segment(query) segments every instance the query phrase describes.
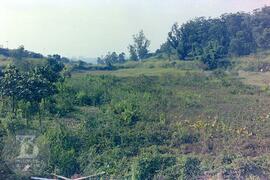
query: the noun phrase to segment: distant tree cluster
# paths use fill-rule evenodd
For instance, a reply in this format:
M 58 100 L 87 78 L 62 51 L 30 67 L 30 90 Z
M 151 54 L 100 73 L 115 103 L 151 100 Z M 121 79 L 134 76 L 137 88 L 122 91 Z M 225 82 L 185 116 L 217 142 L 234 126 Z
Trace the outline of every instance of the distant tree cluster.
M 252 14 L 247 13 L 225 14 L 218 18 L 207 18 L 201 17 L 190 21 L 180 26 L 176 23 L 173 25 L 171 30 L 168 34 L 168 39 L 166 43 L 162 45 L 161 49 L 159 51 L 167 53 L 171 53 L 172 48 L 177 54 L 180 60 L 200 59 L 207 65 L 209 69 L 213 69 L 217 67 L 220 61 L 229 55 L 238 56 L 251 54 L 257 50 L 270 48 L 270 7 L 264 7 L 264 8 L 255 10 Z
M 69 59 L 65 57 L 61 57 L 61 56 L 57 54 L 52 54 L 54 55 L 48 55 L 48 59 L 51 59 L 52 61 L 52 59 L 62 63 L 70 63 L 70 59 Z
M 124 52 L 123 54 L 123 52 L 118 55 L 116 52 L 109 52 L 103 57 L 98 57 L 97 59 L 97 63 L 100 64 L 106 65 L 110 65 L 118 63 L 120 63 L 120 64 L 125 62 L 126 61 L 125 54 Z
M 142 29 L 138 34 L 134 35 L 133 36 L 133 44 L 129 45 L 128 47 L 129 55 L 129 59 L 132 61 L 139 61 L 150 57 L 149 49 L 150 43 L 150 42 L 146 37 Z M 112 64 L 121 63 L 119 64 L 124 63 L 127 61 L 126 58 L 126 54 L 124 53 L 123 52 L 118 55 L 116 52 L 108 52 L 105 56 L 97 58 L 97 63 L 100 64 L 111 66 Z

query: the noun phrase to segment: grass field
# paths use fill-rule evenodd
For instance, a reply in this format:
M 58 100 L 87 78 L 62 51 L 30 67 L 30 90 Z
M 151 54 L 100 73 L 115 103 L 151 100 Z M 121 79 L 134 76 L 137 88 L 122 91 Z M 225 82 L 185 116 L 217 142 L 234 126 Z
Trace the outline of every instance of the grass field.
M 177 154 L 193 154 L 199 156 L 205 164 L 205 169 L 211 173 L 217 172 L 221 169 L 232 169 L 231 174 L 235 173 L 242 168 L 246 168 L 244 164 L 249 165 L 264 161 L 264 168 L 267 168 L 270 161 L 264 158 L 270 154 L 270 135 L 269 131 L 270 127 L 270 96 L 268 92 L 270 74 L 267 69 L 267 64 L 270 62 L 269 53 L 248 56 L 234 61 L 230 70 L 217 72 L 203 71 L 198 64 L 188 64 L 191 62 L 183 62 L 178 66 L 174 65 L 170 67 L 170 62 L 155 61 L 127 64 L 125 69 L 110 71 L 94 71 L 81 74 L 76 74 L 73 78 L 77 79 L 89 75 L 111 75 L 121 79 L 124 78 L 135 79 L 143 75 L 157 78 L 158 83 L 167 91 L 172 93 L 169 99 L 170 103 L 167 110 L 166 117 L 171 126 L 181 125 L 185 122 L 191 124 L 200 126 L 200 131 L 212 132 L 211 143 L 206 140 L 201 140 L 201 142 L 184 145 L 179 148 L 170 148 Z M 235 156 L 230 164 L 224 164 L 220 162 L 222 157 L 228 154 Z M 262 178 L 265 174 L 258 170 L 253 170 L 256 171 L 255 175 L 248 172 L 246 177 L 256 176 Z M 208 129 L 208 124 L 211 124 L 215 130 Z M 260 67 L 265 68 L 266 65 L 265 73 L 260 71 Z M 213 161 L 212 167 L 209 163 L 208 161 Z M 196 66 L 191 70 L 187 67 Z M 211 150 L 208 149 L 211 145 Z
M 90 174 L 94 171 L 105 171 L 110 174 L 116 174 L 128 178 L 133 172 L 133 166 L 140 166 L 135 163 L 147 159 L 151 162 L 153 155 L 157 153 L 160 157 L 167 156 L 176 158 L 178 162 L 182 162 L 182 158 L 189 157 L 196 158 L 200 161 L 201 179 L 211 177 L 215 180 L 220 173 L 228 179 L 236 178 L 239 174 L 247 179 L 269 177 L 270 156 L 270 100 L 268 62 L 270 63 L 270 56 L 267 51 L 265 54 L 258 54 L 234 59 L 231 67 L 227 70 L 221 69 L 213 71 L 204 71 L 200 62 L 185 61 L 172 61 L 153 59 L 143 62 L 130 62 L 120 65 L 116 65 L 116 70 L 74 72 L 66 81 L 67 86 L 56 98 L 57 107 L 68 111 L 53 117 L 48 116 L 43 120 L 43 124 L 50 132 L 57 123 L 66 128 L 73 138 L 79 138 L 78 142 L 82 141 L 90 144 L 89 147 L 84 145 L 74 156 L 78 162 L 82 164 L 81 171 L 85 174 Z M 173 174 L 178 171 L 172 171 L 163 166 L 157 174 L 162 175 Z M 38 121 L 31 122 L 31 128 L 39 130 Z M 134 124 L 126 124 L 129 119 L 139 121 Z M 91 154 L 95 148 L 100 149 L 100 154 Z M 57 122 L 52 124 L 52 118 Z M 262 56 L 262 61 L 257 59 Z M 176 167 L 182 165 L 176 163 Z

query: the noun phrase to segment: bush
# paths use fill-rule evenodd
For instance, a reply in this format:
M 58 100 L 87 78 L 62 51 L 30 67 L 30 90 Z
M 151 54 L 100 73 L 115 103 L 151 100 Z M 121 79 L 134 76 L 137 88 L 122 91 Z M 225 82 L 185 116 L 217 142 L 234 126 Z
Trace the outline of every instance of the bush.
M 0 121 L 2 121 L 2 124 L 5 130 L 9 133 L 14 134 L 16 131 L 26 128 L 22 121 L 21 122 L 21 118 L 19 118 L 15 117 L 13 113 L 8 113 L 6 117 Z
M 180 163 L 181 164 L 180 168 L 181 166 L 180 172 L 181 170 L 181 179 L 188 180 L 196 179 L 201 173 L 200 162 L 196 157 L 186 157 L 182 158 L 182 159 Z
M 52 113 L 56 113 L 60 116 L 63 116 L 73 111 L 74 110 L 75 98 L 75 94 L 73 89 L 69 87 L 64 85 L 60 90 L 60 92 L 55 96 L 55 100 L 52 101 L 54 102 L 50 105 L 51 107 Z M 52 104 L 55 103 L 54 105 Z
M 67 129 L 61 125 L 57 124 L 55 124 L 55 125 L 45 132 L 45 134 L 46 140 L 50 148 L 50 155 L 48 160 L 49 164 L 53 171 L 57 171 L 57 173 L 60 173 L 69 176 L 74 174 L 79 169 L 79 165 L 77 162 L 77 158 L 79 149 L 81 146 L 79 139 L 73 137 L 71 133 L 67 131 Z
M 76 100 L 79 105 L 91 105 L 92 103 L 91 97 L 88 96 L 86 92 L 83 91 L 79 91 L 76 95 Z
M 227 74 L 226 73 L 223 69 L 217 69 L 213 71 L 213 75 L 218 78 L 222 78 L 226 77 Z
M 115 78 L 111 76 L 92 76 L 88 75 L 84 77 L 70 79 L 69 83 L 73 88 L 76 94 L 76 101 L 81 105 L 93 105 L 95 106 L 102 105 L 110 101 L 111 94 L 110 90 L 111 90 L 116 86 L 117 86 L 116 82 L 116 78 Z
M 135 179 L 151 180 L 158 172 L 168 167 L 173 166 L 176 162 L 176 158 L 172 156 L 168 155 L 155 154 L 147 153 L 148 154 L 143 154 L 137 158 L 135 160 L 133 164 L 132 171 L 132 178 Z
M 200 135 L 198 133 L 192 132 L 188 129 L 187 128 L 186 126 L 185 128 L 181 128 L 175 132 L 173 134 L 173 138 L 172 140 L 173 146 L 179 147 L 182 144 L 192 144 L 198 142 L 199 140 Z

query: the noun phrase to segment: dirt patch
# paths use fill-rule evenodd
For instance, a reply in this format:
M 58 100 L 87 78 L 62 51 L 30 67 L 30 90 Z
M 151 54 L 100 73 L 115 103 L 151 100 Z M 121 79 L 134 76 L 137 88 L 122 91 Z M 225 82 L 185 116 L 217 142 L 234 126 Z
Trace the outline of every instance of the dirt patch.
M 260 86 L 269 86 L 270 84 L 270 72 L 252 72 L 242 71 L 237 72 L 239 73 L 239 77 L 241 77 L 242 78 L 244 83 L 251 85 Z

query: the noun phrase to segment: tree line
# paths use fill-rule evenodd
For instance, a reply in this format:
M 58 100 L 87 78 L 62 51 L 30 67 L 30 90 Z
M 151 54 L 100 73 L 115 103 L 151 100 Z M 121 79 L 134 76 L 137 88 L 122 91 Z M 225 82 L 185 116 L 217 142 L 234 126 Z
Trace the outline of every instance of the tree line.
M 126 62 L 125 53 L 123 53 L 123 52 L 118 55 L 116 52 L 109 52 L 103 57 L 104 56 L 100 57 L 99 58 L 98 56 L 97 61 L 98 64 L 109 65 L 117 63 L 122 63 Z
M 200 59 L 206 64 L 209 69 L 213 69 L 218 67 L 220 62 L 223 62 L 224 58 L 231 56 L 239 56 L 248 55 L 259 50 L 270 49 L 270 6 L 266 6 L 261 9 L 254 10 L 253 13 L 246 13 L 240 12 L 232 14 L 224 14 L 218 18 L 210 18 L 200 17 L 190 21 L 180 26 L 176 23 L 172 26 L 171 30 L 168 34 L 167 42 L 164 43 L 159 50 L 159 52 L 170 53 L 175 52 L 180 60 L 192 60 Z
M 156 56 L 162 54 L 173 55 L 182 60 L 201 60 L 205 65 L 207 69 L 214 69 L 221 66 L 225 66 L 229 64 L 228 56 L 239 56 L 248 55 L 259 50 L 265 50 L 270 48 L 270 6 L 266 6 L 255 10 L 251 13 L 237 12 L 239 13 L 224 14 L 217 18 L 211 18 L 199 17 L 182 24 L 181 26 L 177 23 L 173 24 L 166 40 L 155 53 L 150 53 L 149 50 L 150 42 L 142 31 L 135 35 L 133 35 L 133 44 L 128 46 L 129 56 L 128 60 L 139 61 L 149 58 L 151 56 Z M 98 64 L 109 64 L 122 63 L 126 61 L 124 52 L 119 55 L 114 52 L 112 53 L 108 53 L 104 58 L 98 58 Z

